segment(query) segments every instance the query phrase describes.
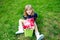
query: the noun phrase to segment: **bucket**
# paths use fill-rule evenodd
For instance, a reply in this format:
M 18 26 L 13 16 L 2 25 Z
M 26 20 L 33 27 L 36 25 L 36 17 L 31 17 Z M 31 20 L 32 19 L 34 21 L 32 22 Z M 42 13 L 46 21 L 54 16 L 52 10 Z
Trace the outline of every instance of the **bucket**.
M 24 29 L 24 33 L 25 37 L 32 37 L 33 33 L 33 30 L 29 29 Z

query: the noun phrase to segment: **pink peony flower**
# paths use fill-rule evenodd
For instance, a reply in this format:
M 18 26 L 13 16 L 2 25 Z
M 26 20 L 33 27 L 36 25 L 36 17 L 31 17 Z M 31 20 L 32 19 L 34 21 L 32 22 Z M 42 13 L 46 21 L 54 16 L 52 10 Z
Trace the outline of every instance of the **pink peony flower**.
M 32 18 L 28 19 L 27 18 L 23 24 L 23 28 L 25 29 L 30 28 L 30 29 L 34 28 L 34 19 Z

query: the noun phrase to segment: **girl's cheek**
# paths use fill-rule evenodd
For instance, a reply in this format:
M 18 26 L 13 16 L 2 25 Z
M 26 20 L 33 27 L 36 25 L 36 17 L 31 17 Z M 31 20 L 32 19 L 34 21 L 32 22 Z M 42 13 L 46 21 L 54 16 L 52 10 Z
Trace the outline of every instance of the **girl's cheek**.
M 28 11 L 25 12 L 30 13 Z

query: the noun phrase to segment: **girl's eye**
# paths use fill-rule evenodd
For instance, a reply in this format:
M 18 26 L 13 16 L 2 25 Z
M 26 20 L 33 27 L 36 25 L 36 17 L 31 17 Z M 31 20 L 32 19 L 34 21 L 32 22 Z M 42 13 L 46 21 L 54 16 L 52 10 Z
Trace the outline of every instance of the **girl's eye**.
M 33 9 L 28 9 L 31 10 Z

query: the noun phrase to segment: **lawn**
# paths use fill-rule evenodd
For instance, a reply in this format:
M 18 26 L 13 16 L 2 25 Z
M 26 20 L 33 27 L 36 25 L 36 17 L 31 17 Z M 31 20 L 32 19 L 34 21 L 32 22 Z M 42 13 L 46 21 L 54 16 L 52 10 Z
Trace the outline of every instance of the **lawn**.
M 60 0 L 32 0 L 34 1 L 30 0 L 0 0 L 0 40 L 36 40 L 35 34 L 32 38 L 26 37 L 24 37 L 24 34 L 22 34 L 16 35 L 15 33 L 18 29 L 18 25 L 19 23 L 18 22 L 21 17 L 22 19 L 23 11 L 24 13 L 24 8 L 26 4 L 31 4 L 34 9 L 34 10 L 38 15 L 38 17 L 36 22 L 38 26 L 39 31 L 41 34 L 45 34 L 43 35 L 45 36 L 43 40 L 60 40 Z

